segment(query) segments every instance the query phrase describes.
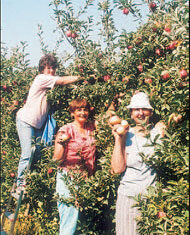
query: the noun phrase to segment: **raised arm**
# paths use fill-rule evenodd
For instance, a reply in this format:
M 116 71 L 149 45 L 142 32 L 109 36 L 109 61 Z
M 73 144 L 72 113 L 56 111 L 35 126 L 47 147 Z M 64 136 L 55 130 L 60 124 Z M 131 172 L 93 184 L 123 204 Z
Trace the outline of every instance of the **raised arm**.
M 111 165 L 112 173 L 119 174 L 120 174 L 125 171 L 126 167 L 126 161 L 125 148 L 126 132 L 125 134 L 121 136 L 117 134 L 116 129 L 118 127 L 114 127 L 112 131 L 114 135 L 115 139 L 115 143 L 113 152 L 111 161 Z
M 65 148 L 64 148 L 66 140 L 67 142 L 69 138 L 66 138 L 64 132 L 61 132 L 60 130 L 56 136 L 55 142 L 55 146 L 54 151 L 53 160 L 58 161 L 63 161 L 65 158 L 64 154 Z
M 62 76 L 64 77 L 59 77 L 56 82 L 55 85 L 63 85 L 70 84 L 83 79 L 82 77 L 78 76 Z

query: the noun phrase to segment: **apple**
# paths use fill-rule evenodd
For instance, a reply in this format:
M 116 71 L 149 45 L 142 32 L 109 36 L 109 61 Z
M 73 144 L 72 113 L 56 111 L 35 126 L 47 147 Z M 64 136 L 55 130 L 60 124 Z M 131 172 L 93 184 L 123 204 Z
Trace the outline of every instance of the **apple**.
M 140 72 L 143 72 L 143 67 L 144 66 L 140 65 L 137 67 Z
M 152 28 L 153 32 L 157 32 L 157 28 L 155 27 Z
M 48 174 L 51 174 L 53 171 L 53 169 L 51 168 L 48 169 Z
M 107 81 L 111 79 L 111 76 L 110 75 L 106 75 L 103 77 L 104 81 Z
M 11 178 L 14 178 L 15 177 L 15 173 L 13 172 L 11 172 L 10 175 Z
M 155 51 L 155 55 L 156 54 L 160 56 L 161 54 L 161 50 L 157 48 Z
M 168 49 L 172 50 L 176 48 L 174 47 L 176 47 L 178 42 L 177 41 L 173 41 L 168 47 Z
M 98 58 L 102 58 L 103 57 L 102 53 L 98 53 Z
M 71 34 L 71 38 L 76 38 L 78 36 L 76 32 L 74 32 Z
M 13 81 L 13 85 L 17 85 L 19 84 L 15 81 Z
M 67 37 L 71 37 L 72 33 L 69 29 L 67 32 L 66 30 L 66 35 Z
M 188 74 L 186 70 L 182 69 L 180 72 L 180 77 L 182 78 L 186 78 Z
M 124 8 L 123 10 L 123 14 L 124 14 L 128 15 L 129 13 L 129 9 L 128 8 Z
M 14 106 L 18 106 L 19 103 L 18 100 L 13 100 L 13 104 Z
M 127 49 L 132 49 L 133 47 L 134 46 L 131 45 L 127 46 Z
M 180 114 L 178 114 L 175 119 L 175 122 L 178 123 L 181 121 L 182 117 L 182 115 Z
M 116 131 L 118 134 L 119 135 L 123 135 L 125 132 L 125 127 L 121 125 L 118 127 L 117 127 Z
M 170 75 L 168 71 L 162 71 L 161 76 L 163 80 L 166 80 L 170 78 Z
M 5 155 L 6 155 L 6 151 L 3 151 L 2 154 Z
M 5 85 L 2 86 L 2 87 L 5 92 L 7 90 L 7 86 Z
M 65 142 L 71 138 L 66 134 L 63 133 L 60 138 L 60 142 Z
M 172 32 L 170 31 L 172 30 L 168 27 L 165 27 L 164 30 L 168 33 Z
M 145 78 L 144 81 L 145 83 L 150 84 L 152 83 L 152 79 L 150 78 Z
M 128 128 L 129 126 L 128 122 L 126 121 L 128 120 L 123 120 L 122 119 L 121 124 L 124 128 Z
M 142 37 L 138 37 L 136 43 L 134 44 L 138 45 L 142 43 Z
M 159 211 L 157 215 L 158 217 L 159 218 L 166 217 L 166 213 L 162 211 Z
M 150 10 L 155 11 L 157 6 L 155 2 L 151 2 L 149 5 Z
M 117 116 L 116 115 L 111 117 L 110 116 L 109 123 L 109 124 L 113 125 L 120 124 L 121 123 L 121 119 Z

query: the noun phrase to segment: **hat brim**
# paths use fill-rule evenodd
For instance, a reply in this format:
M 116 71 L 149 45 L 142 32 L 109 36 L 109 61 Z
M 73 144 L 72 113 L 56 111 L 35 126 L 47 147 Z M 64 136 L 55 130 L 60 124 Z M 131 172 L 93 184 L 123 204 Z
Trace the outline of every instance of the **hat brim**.
M 143 106 L 140 106 L 136 105 L 138 106 L 132 105 L 128 105 L 127 107 L 128 109 L 139 108 L 144 108 L 153 110 L 153 107 L 151 106 L 145 106 L 141 105 Z

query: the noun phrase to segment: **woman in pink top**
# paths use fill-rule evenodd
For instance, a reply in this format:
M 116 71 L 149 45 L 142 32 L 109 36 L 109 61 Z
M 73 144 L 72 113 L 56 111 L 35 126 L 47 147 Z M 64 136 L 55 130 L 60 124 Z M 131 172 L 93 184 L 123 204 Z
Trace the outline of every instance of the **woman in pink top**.
M 72 117 L 74 117 L 74 121 L 61 127 L 59 130 L 55 140 L 54 160 L 58 161 L 58 169 L 56 187 L 56 191 L 60 196 L 69 197 L 70 193 L 68 188 L 63 179 L 63 175 L 66 175 L 69 170 L 82 172 L 85 175 L 91 176 L 95 171 L 95 153 L 96 151 L 94 133 L 95 129 L 95 122 L 88 121 L 89 116 L 90 112 L 90 105 L 86 100 L 82 99 L 76 99 L 71 102 L 69 109 Z M 65 235 L 72 235 L 76 230 L 79 210 L 73 206 L 68 206 L 62 202 L 58 200 L 58 207 L 60 218 L 60 234 Z

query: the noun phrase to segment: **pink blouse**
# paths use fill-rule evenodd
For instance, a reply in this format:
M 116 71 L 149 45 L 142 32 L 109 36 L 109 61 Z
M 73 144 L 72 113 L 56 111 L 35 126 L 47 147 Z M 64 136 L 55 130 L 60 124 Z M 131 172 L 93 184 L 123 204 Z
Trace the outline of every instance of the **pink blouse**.
M 64 150 L 65 159 L 60 165 L 61 168 L 62 166 L 65 170 L 69 170 L 69 166 L 76 166 L 76 165 L 80 166 L 81 171 L 82 170 L 86 169 L 89 173 L 89 175 L 92 175 L 94 171 L 95 167 L 95 154 L 96 150 L 94 134 L 95 127 L 92 123 L 87 125 L 86 127 L 87 133 L 86 137 L 81 136 L 77 129 L 73 123 L 69 123 L 69 124 L 63 126 L 58 130 L 62 132 L 63 132 L 70 137 L 70 138 L 68 142 L 65 146 L 65 152 Z

